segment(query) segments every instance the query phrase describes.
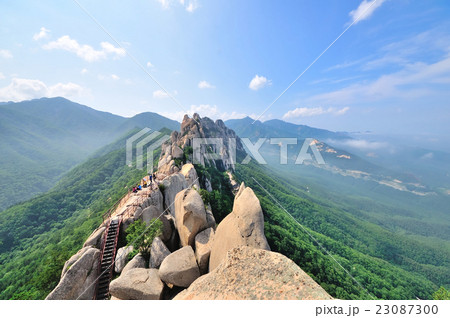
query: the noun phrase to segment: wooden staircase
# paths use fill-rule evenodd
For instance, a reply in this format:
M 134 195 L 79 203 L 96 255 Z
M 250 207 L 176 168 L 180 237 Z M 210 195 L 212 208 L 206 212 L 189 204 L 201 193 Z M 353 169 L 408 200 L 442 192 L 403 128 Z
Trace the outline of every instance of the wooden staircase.
M 114 269 L 114 264 L 116 253 L 118 240 L 120 229 L 121 218 L 117 218 L 110 221 L 107 228 L 105 232 L 105 238 L 100 259 L 99 276 L 97 283 L 95 300 L 107 300 L 109 297 L 109 287 L 112 276 Z

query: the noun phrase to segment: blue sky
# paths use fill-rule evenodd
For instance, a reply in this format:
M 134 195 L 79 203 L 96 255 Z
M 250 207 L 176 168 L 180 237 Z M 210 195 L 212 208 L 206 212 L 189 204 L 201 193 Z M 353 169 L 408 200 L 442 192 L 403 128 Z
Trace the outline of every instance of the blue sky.
M 203 116 L 226 119 L 246 116 L 257 117 L 363 12 L 362 16 L 262 116 L 262 120 L 277 118 L 292 122 L 341 131 L 372 131 L 380 133 L 449 136 L 450 130 L 450 2 L 443 1 L 378 0 L 366 11 L 374 0 L 272 1 L 141 0 L 130 2 L 76 0 L 144 67 L 144 71 L 73 1 L 7 1 L 0 2 L 0 101 L 16 101 L 49 96 L 63 96 L 94 108 L 126 116 L 150 110 L 180 120 L 185 112 L 198 112 Z M 161 90 L 151 77 L 158 81 L 178 103 Z

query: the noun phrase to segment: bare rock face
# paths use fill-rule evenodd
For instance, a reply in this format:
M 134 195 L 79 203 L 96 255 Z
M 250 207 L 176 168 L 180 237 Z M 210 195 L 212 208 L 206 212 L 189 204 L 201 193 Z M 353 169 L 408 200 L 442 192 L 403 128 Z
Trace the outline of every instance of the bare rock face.
M 189 245 L 193 247 L 196 234 L 207 226 L 206 211 L 203 201 L 199 193 L 193 189 L 187 189 L 178 193 L 175 198 L 175 225 L 179 233 L 181 245 L 185 246 Z
M 231 249 L 240 246 L 248 246 L 260 249 L 271 250 L 264 235 L 264 220 L 261 206 L 259 200 L 256 196 L 251 188 L 246 187 L 242 184 L 239 191 L 236 195 L 232 212 L 223 219 L 216 229 L 215 238 L 212 244 L 209 267 L 210 271 L 216 268 L 222 261 L 225 257 L 227 252 Z
M 122 275 L 127 271 L 136 268 L 145 268 L 146 266 L 146 262 L 144 257 L 139 253 L 129 261 L 123 269 L 122 271 Z
M 84 244 L 83 247 L 86 247 L 91 246 L 99 249 L 102 248 L 104 236 L 104 233 L 106 229 L 106 227 L 101 227 L 97 229 L 89 236 L 89 237 Z
M 54 290 L 46 297 L 46 300 L 74 300 L 78 299 L 83 300 L 89 300 L 93 299 L 95 292 L 95 283 L 98 273 L 100 250 L 92 247 L 85 247 L 67 261 L 64 267 L 61 280 Z
M 215 229 L 216 227 L 216 222 L 214 216 L 212 212 L 212 209 L 210 204 L 208 204 L 205 206 L 206 214 L 207 224 L 207 228 L 211 228 Z
M 210 254 L 211 250 L 212 243 L 214 236 L 214 230 L 211 228 L 209 228 L 197 234 L 195 238 L 195 253 L 197 262 L 200 269 L 200 274 L 206 274 L 208 271 Z
M 114 264 L 115 272 L 120 274 L 126 265 L 128 260 L 128 256 L 133 250 L 133 246 L 126 246 L 118 249 L 116 253 L 116 256 Z
M 163 225 L 161 238 L 164 242 L 165 241 L 169 240 L 172 234 L 172 226 L 170 222 L 166 216 L 162 215 L 163 211 L 156 207 L 152 205 L 143 210 L 140 219 L 146 223 L 148 225 L 152 224 L 156 218 L 157 219 L 161 221 Z
M 196 189 L 200 189 L 200 186 L 197 173 L 195 169 L 193 164 L 189 163 L 185 164 L 184 164 L 181 170 L 181 174 L 183 174 L 186 179 L 188 186 L 198 188 Z
M 174 204 L 176 195 L 181 191 L 187 188 L 188 186 L 187 182 L 184 176 L 180 173 L 176 173 L 169 176 L 164 179 L 162 183 L 164 188 L 164 199 L 165 207 L 169 213 L 175 216 L 175 206 Z
M 333 298 L 290 259 L 281 254 L 249 247 L 242 246 L 233 249 L 228 252 L 223 262 L 213 271 L 199 278 L 186 290 L 176 296 L 174 300 L 187 300 L 192 299 L 215 300 L 281 300 L 285 299 L 296 300 L 328 300 Z
M 184 155 L 184 153 L 182 149 L 176 145 L 172 145 L 172 157 L 175 159 L 182 159 Z
M 163 196 L 160 190 L 158 189 L 156 189 L 151 192 L 148 199 L 145 201 L 141 207 L 143 209 L 147 208 L 149 206 L 155 206 L 158 210 L 162 211 L 164 210 L 163 205 Z
M 111 282 L 110 287 L 110 292 L 112 296 L 124 300 L 160 300 L 164 287 L 163 282 L 159 279 L 158 270 L 154 269 L 134 268 L 125 272 L 118 278 Z
M 177 286 L 183 287 L 187 287 L 200 276 L 199 268 L 197 264 L 194 252 L 191 246 L 186 246 L 174 252 L 166 257 L 162 263 L 159 270 L 159 275 L 162 280 L 167 283 Z
M 164 243 L 163 242 L 159 237 L 156 237 L 153 241 L 151 247 L 150 256 L 149 267 L 152 268 L 159 268 L 164 259 L 171 253 Z

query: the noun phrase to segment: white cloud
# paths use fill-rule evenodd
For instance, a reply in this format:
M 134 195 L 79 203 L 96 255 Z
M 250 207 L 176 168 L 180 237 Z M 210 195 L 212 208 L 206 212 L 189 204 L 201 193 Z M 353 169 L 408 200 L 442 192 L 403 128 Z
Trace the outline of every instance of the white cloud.
M 159 2 L 161 6 L 164 9 L 168 9 L 172 7 L 173 5 L 178 4 L 184 7 L 186 11 L 190 12 L 191 13 L 195 11 L 199 6 L 199 5 L 197 0 L 188 0 L 190 1 L 182 0 L 157 0 L 158 4 Z
M 109 79 L 115 80 L 119 80 L 120 78 L 119 76 L 115 74 L 107 75 L 98 74 L 97 77 L 100 80 L 111 80 Z
M 161 5 L 163 9 L 167 9 L 171 6 L 171 2 L 173 1 L 167 0 L 157 0 Z
M 198 87 L 201 89 L 215 88 L 215 86 L 206 81 L 201 81 L 198 83 Z
M 79 85 L 70 82 L 65 84 L 61 83 L 48 87 L 48 97 L 54 97 L 58 96 L 69 97 L 79 96 L 83 92 L 83 88 Z
M 104 59 L 111 55 L 115 58 L 123 57 L 126 53 L 124 49 L 115 47 L 115 46 L 108 42 L 100 42 L 101 50 L 95 50 L 92 46 L 88 45 L 80 45 L 76 40 L 72 39 L 67 35 L 61 37 L 57 40 L 44 45 L 43 48 L 47 50 L 51 50 L 55 49 L 64 50 L 69 52 L 74 53 L 79 57 L 89 62 L 98 61 L 96 60 Z
M 0 72 L 0 80 L 5 79 L 6 78 L 2 72 Z
M 3 58 L 8 59 L 13 58 L 13 57 L 12 53 L 8 50 L 4 49 L 0 49 L 0 57 Z
M 190 2 L 185 6 L 185 10 L 192 13 L 193 12 L 198 8 L 198 4 L 197 1 L 193 0 L 192 1 L 188 1 Z M 184 1 L 183 2 L 184 4 Z
M 326 141 L 326 142 L 334 146 L 341 147 L 346 147 L 353 148 L 366 151 L 374 150 L 387 149 L 391 149 L 392 147 L 389 143 L 377 141 L 370 141 L 362 139 L 354 139 L 338 140 L 330 139 Z
M 321 107 L 310 107 L 312 108 L 304 107 L 300 107 L 289 111 L 283 115 L 283 119 L 295 118 L 300 117 L 308 117 L 321 115 L 325 114 L 342 115 L 346 113 L 350 109 L 349 107 L 345 107 L 340 109 L 336 109 L 332 107 L 325 109 Z
M 19 101 L 32 99 L 36 98 L 61 96 L 69 98 L 79 96 L 83 93 L 84 89 L 77 84 L 71 83 L 59 83 L 49 86 L 40 80 L 13 78 L 11 83 L 7 86 L 0 88 L 0 101 Z
M 434 155 L 432 152 L 430 152 L 425 154 L 421 157 L 419 158 L 421 159 L 433 159 Z
M 386 1 L 384 0 L 363 0 L 360 4 L 357 9 L 351 11 L 349 14 L 351 18 L 351 22 L 349 23 L 357 23 L 369 18 L 377 8 L 378 8 Z
M 81 74 L 83 74 L 83 75 L 89 72 L 88 71 L 86 68 L 84 68 L 81 70 Z
M 267 86 L 270 86 L 271 84 L 271 80 L 269 80 L 265 77 L 263 76 L 255 75 L 255 76 L 251 81 L 249 85 L 249 88 L 256 91 Z
M 46 29 L 45 27 L 41 27 L 40 30 L 40 32 L 33 35 L 33 40 L 37 41 L 41 39 L 47 38 L 50 31 L 51 30 Z
M 434 96 L 442 91 L 438 88 L 434 89 L 430 84 L 444 84 L 450 82 L 450 56 L 446 56 L 445 58 L 435 63 L 429 64 L 420 62 L 408 64 L 399 71 L 389 74 L 382 75 L 376 79 L 371 81 L 365 81 L 347 86 L 341 89 L 322 94 L 314 95 L 305 101 L 309 102 L 335 105 L 355 103 L 372 102 L 392 98 L 414 99 L 426 96 Z
M 149 61 L 148 61 L 146 65 L 148 66 L 146 67 L 152 68 L 155 66 Z
M 170 97 L 169 96 L 167 93 L 162 90 L 157 90 L 153 92 L 153 98 L 161 99 L 166 98 Z

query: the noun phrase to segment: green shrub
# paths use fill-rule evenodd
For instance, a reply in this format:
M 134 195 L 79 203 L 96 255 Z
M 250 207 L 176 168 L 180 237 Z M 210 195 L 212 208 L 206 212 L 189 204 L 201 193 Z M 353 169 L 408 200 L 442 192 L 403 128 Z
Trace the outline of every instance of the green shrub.
M 210 194 L 207 190 L 203 189 L 199 189 L 198 191 L 201 196 L 203 201 L 205 205 L 205 206 L 209 204 L 210 202 Z
M 193 147 L 189 146 L 185 146 L 183 150 L 184 154 L 184 162 L 187 162 L 191 157 L 193 153 Z
M 126 238 L 128 245 L 132 245 L 135 251 L 137 251 L 145 257 L 149 255 L 149 250 L 154 239 L 156 237 L 162 234 L 162 229 L 163 225 L 161 220 L 157 219 L 152 219 L 149 226 L 141 220 L 136 221 L 129 226 L 126 231 Z
M 174 161 L 176 166 L 180 167 L 180 169 L 183 164 L 183 159 L 177 158 L 175 158 Z

